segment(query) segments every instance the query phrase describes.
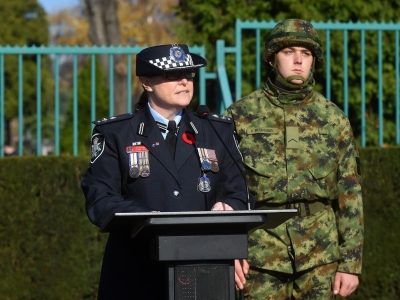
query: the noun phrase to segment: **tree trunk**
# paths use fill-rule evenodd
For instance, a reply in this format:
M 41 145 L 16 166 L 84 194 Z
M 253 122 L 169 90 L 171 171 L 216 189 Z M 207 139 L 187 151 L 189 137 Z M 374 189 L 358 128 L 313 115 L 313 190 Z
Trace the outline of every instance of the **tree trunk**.
M 94 45 L 99 46 L 120 46 L 120 37 L 119 24 L 117 14 L 118 0 L 85 0 L 85 11 L 90 25 L 89 32 L 89 36 Z M 113 82 L 114 88 L 113 99 L 115 114 L 121 114 L 126 112 L 127 96 L 127 68 L 125 63 L 121 54 L 114 54 L 113 74 L 114 78 Z M 100 55 L 100 60 L 101 64 L 104 69 L 106 83 L 110 88 L 109 68 L 110 66 L 109 55 Z

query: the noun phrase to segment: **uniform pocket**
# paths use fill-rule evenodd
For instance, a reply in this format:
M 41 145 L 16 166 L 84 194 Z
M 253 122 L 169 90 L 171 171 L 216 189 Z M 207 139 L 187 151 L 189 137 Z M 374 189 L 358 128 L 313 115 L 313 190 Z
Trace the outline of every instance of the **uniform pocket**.
M 335 199 L 338 197 L 337 180 L 337 172 L 338 166 L 334 161 L 323 166 L 315 165 L 309 166 L 308 170 L 311 174 L 313 179 L 319 188 L 314 192 L 318 198 L 329 199 Z
M 276 180 L 277 182 L 276 172 L 279 165 L 282 165 L 283 158 L 277 153 L 277 146 L 279 143 L 277 140 L 277 129 L 271 130 L 268 134 L 265 128 L 265 133 L 260 129 L 250 125 L 247 131 L 250 134 L 242 136 L 239 146 L 241 150 L 243 158 L 243 162 L 246 170 L 246 176 L 250 191 L 257 201 L 270 200 L 268 199 L 276 198 L 277 186 Z
M 255 162 L 250 165 L 245 162 L 246 176 L 248 183 L 250 191 L 256 199 L 256 201 L 260 201 L 272 199 L 276 196 L 276 178 L 273 176 L 277 169 L 277 168 L 269 165 L 265 163 L 260 160 L 256 160 Z
M 331 207 L 327 205 L 326 209 L 320 211 L 312 215 L 303 218 L 295 219 L 292 223 L 288 224 L 288 230 L 292 244 L 296 259 L 295 261 L 296 269 L 298 272 L 305 270 L 321 265 L 337 261 L 339 257 L 338 231 L 336 225 L 335 215 Z

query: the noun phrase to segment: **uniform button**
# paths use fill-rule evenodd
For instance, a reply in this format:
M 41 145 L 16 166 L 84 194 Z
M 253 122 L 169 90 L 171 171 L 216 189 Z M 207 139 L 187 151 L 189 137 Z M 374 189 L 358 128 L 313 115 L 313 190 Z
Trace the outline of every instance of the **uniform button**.
M 174 190 L 173 193 L 173 195 L 177 197 L 179 195 L 179 191 L 178 190 Z

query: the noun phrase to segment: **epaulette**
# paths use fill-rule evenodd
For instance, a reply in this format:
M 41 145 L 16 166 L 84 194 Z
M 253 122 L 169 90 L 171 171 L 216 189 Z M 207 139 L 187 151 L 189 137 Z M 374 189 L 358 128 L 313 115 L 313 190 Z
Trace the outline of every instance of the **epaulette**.
M 209 117 L 210 120 L 222 122 L 229 123 L 233 123 L 233 122 L 232 118 L 224 116 L 225 115 L 210 114 Z
M 134 113 L 125 113 L 127 114 L 116 115 L 118 116 L 113 116 L 108 118 L 104 118 L 100 120 L 93 121 L 92 123 L 96 125 L 101 125 L 110 123 L 124 120 L 132 118 L 134 115 Z

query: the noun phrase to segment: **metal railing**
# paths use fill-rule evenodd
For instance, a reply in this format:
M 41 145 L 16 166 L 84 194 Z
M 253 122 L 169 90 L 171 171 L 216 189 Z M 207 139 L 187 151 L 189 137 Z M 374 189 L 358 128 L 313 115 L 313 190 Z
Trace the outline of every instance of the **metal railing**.
M 42 93 L 43 89 L 42 80 L 42 59 L 46 56 L 50 58 L 54 98 L 54 108 L 52 146 L 51 154 L 60 155 L 60 67 L 67 56 L 71 62 L 72 67 L 71 76 L 72 118 L 72 136 L 73 144 L 72 155 L 78 155 L 78 117 L 79 113 L 78 104 L 78 70 L 79 56 L 84 55 L 89 56 L 91 80 L 90 94 L 91 100 L 91 120 L 96 120 L 96 88 L 95 83 L 96 67 L 95 60 L 98 55 L 107 55 L 109 60 L 108 76 L 109 108 L 109 116 L 114 115 L 114 55 L 125 55 L 126 67 L 127 72 L 126 77 L 127 112 L 132 112 L 132 89 L 135 78 L 132 74 L 134 63 L 133 56 L 140 52 L 144 47 L 32 47 L 7 47 L 0 47 L 0 157 L 5 156 L 5 125 L 6 79 L 5 66 L 7 55 L 17 56 L 16 70 L 18 79 L 17 100 L 18 104 L 17 123 L 17 155 L 24 156 L 24 141 L 26 134 L 24 126 L 24 120 L 26 116 L 24 112 L 24 56 L 33 56 L 36 62 L 35 97 L 36 112 L 35 141 L 35 154 L 39 156 L 47 154 L 43 149 L 42 126 Z M 359 92 L 361 96 L 360 110 L 361 114 L 361 147 L 366 146 L 366 55 L 366 33 L 373 30 L 377 35 L 376 45 L 377 51 L 377 58 L 376 62 L 378 77 L 377 87 L 378 119 L 378 145 L 383 146 L 384 121 L 383 114 L 384 108 L 383 55 L 383 32 L 394 32 L 393 54 L 395 81 L 394 89 L 395 129 L 395 143 L 400 146 L 400 41 L 399 37 L 400 23 L 366 23 L 312 22 L 325 40 L 324 51 L 325 59 L 325 96 L 330 100 L 332 87 L 331 48 L 331 35 L 333 31 L 342 32 L 343 46 L 343 85 L 343 109 L 345 113 L 349 114 L 349 105 L 348 36 L 350 31 L 358 31 L 360 35 L 360 85 Z M 199 104 L 206 104 L 206 80 L 216 80 L 220 99 L 217 108 L 221 114 L 233 101 L 242 98 L 242 48 L 243 42 L 242 31 L 254 30 L 255 34 L 254 56 L 255 72 L 254 90 L 261 87 L 261 57 L 263 48 L 261 37 L 262 31 L 271 29 L 276 25 L 275 21 L 265 22 L 236 20 L 235 46 L 226 46 L 223 40 L 216 41 L 216 72 L 206 72 L 204 67 L 199 70 L 199 87 L 198 92 Z M 235 55 L 235 69 L 234 80 L 230 82 L 226 69 L 226 55 Z M 192 46 L 189 50 L 206 58 L 205 46 Z
M 78 100 L 78 55 L 89 55 L 91 68 L 91 91 L 87 91 L 91 93 L 91 120 L 95 120 L 96 112 L 96 95 L 95 76 L 96 72 L 95 61 L 97 55 L 109 55 L 108 83 L 109 91 L 109 116 L 114 116 L 114 103 L 113 99 L 114 89 L 114 55 L 120 54 L 126 55 L 127 85 L 127 103 L 126 112 L 132 112 L 132 103 L 131 99 L 133 78 L 132 74 L 133 66 L 132 57 L 142 50 L 146 46 L 124 47 L 95 47 L 25 47 L 13 47 L 7 46 L 5 47 L 0 47 L 0 157 L 4 156 L 5 140 L 5 103 L 6 99 L 5 92 L 5 59 L 7 55 L 16 55 L 18 59 L 17 67 L 18 77 L 18 114 L 17 118 L 18 122 L 17 155 L 21 156 L 24 155 L 24 82 L 24 55 L 34 55 L 36 60 L 36 155 L 46 155 L 42 148 L 43 143 L 42 138 L 42 71 L 41 67 L 43 55 L 50 56 L 53 67 L 54 95 L 54 148 L 51 152 L 56 155 L 60 155 L 60 75 L 60 59 L 65 60 L 65 56 L 72 56 L 72 96 L 73 118 L 72 122 L 73 126 L 73 148 L 72 153 L 74 156 L 78 155 Z M 199 71 L 199 104 L 205 104 L 206 92 L 206 73 L 203 67 Z M 191 52 L 205 57 L 205 50 L 204 46 L 194 46 L 189 48 Z
M 328 21 L 330 22 L 311 22 L 318 31 L 319 36 L 325 36 L 325 42 L 324 50 L 325 60 L 325 95 L 327 99 L 331 99 L 331 51 L 331 35 L 332 31 L 341 31 L 343 42 L 343 93 L 344 97 L 343 102 L 343 110 L 347 116 L 349 113 L 349 83 L 348 62 L 349 52 L 348 36 L 350 31 L 358 31 L 360 34 L 360 70 L 361 76 L 360 81 L 361 109 L 361 147 L 366 146 L 366 55 L 366 33 L 372 31 L 377 33 L 377 56 L 376 61 L 378 76 L 377 88 L 379 97 L 378 102 L 378 145 L 384 146 L 383 133 L 384 133 L 383 102 L 383 46 L 382 37 L 384 32 L 393 32 L 394 36 L 393 51 L 395 75 L 395 108 L 396 144 L 400 146 L 400 42 L 399 38 L 400 28 L 400 23 L 354 22 L 345 23 Z M 243 30 L 254 30 L 256 39 L 254 49 L 256 49 L 255 58 L 256 71 L 255 82 L 255 89 L 259 89 L 261 85 L 261 59 L 263 47 L 262 48 L 261 30 L 270 30 L 278 23 L 275 21 L 242 21 L 237 18 L 235 32 L 235 46 L 226 46 L 224 41 L 217 41 L 217 63 L 219 86 L 224 88 L 220 109 L 222 111 L 226 108 L 234 101 L 242 98 L 242 45 L 243 41 L 242 34 Z M 225 66 L 225 54 L 235 54 L 235 76 L 234 87 L 235 99 L 233 99 L 232 94 L 227 87 L 227 78 Z

